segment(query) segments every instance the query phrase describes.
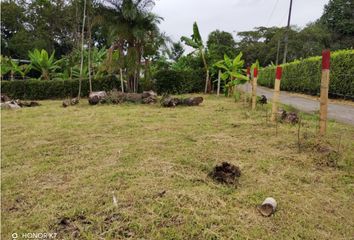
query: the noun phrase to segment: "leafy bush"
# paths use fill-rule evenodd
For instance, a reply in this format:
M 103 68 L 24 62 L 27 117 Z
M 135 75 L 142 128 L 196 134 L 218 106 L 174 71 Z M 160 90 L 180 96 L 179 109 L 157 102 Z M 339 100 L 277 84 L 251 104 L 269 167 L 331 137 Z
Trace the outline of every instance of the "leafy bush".
M 296 61 L 282 65 L 283 67 L 283 73 L 281 87 L 282 90 L 290 91 L 314 95 L 319 95 L 320 91 L 321 71 L 321 64 L 322 58 L 318 56 L 305 59 L 300 61 Z M 331 61 L 330 82 L 329 93 L 330 97 L 339 97 L 343 98 L 354 99 L 354 50 L 342 50 L 331 53 Z M 258 83 L 263 86 L 274 88 L 275 70 L 275 66 L 267 67 L 259 71 Z
M 155 80 L 156 91 L 160 94 L 165 93 L 178 94 L 195 92 L 199 92 L 203 90 L 204 83 L 204 79 L 203 72 L 199 71 L 183 71 L 171 70 L 161 70 L 157 72 L 154 76 Z
M 52 99 L 70 97 L 76 97 L 78 93 L 79 83 L 79 79 L 73 80 L 52 80 L 48 81 L 42 80 L 29 80 L 21 81 L 23 80 L 9 81 L 2 81 L 1 84 L 2 93 L 6 94 L 12 98 L 27 99 L 35 99 L 39 100 L 44 99 Z M 113 76 L 92 80 L 93 90 L 101 91 L 102 90 L 109 91 L 115 88 L 120 90 L 120 82 L 117 78 Z M 88 96 L 89 90 L 89 83 L 87 79 L 82 80 L 82 97 Z

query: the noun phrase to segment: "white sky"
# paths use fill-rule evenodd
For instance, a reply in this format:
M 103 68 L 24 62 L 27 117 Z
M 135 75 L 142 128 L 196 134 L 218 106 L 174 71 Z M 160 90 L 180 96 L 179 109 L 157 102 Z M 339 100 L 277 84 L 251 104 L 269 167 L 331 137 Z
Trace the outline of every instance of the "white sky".
M 252 30 L 254 27 L 263 26 L 285 26 L 287 22 L 287 17 L 290 0 L 156 0 L 156 5 L 153 11 L 165 19 L 160 25 L 161 30 L 166 33 L 175 41 L 179 40 L 181 36 L 190 36 L 192 33 L 192 25 L 195 20 L 197 22 L 204 41 L 206 41 L 208 34 L 212 31 L 217 29 L 226 31 L 231 33 L 235 36 L 236 32 Z M 322 15 L 324 6 L 329 0 L 293 0 L 293 7 L 291 23 L 303 27 L 308 23 L 317 19 Z

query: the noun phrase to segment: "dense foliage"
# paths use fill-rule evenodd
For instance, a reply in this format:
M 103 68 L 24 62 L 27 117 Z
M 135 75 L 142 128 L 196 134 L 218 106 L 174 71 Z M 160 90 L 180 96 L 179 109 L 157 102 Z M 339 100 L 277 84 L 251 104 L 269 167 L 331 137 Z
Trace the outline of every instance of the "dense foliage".
M 315 95 L 319 95 L 320 91 L 321 71 L 321 57 L 317 56 L 298 61 L 291 62 L 283 65 L 283 74 L 281 82 L 281 89 L 283 90 L 309 94 Z M 330 80 L 329 95 L 332 97 L 340 97 L 354 99 L 354 50 L 342 50 L 331 53 L 331 63 Z M 258 84 L 269 87 L 274 87 L 275 73 L 275 66 L 272 66 L 261 69 L 258 79 Z
M 156 82 L 155 81 L 156 91 L 160 94 L 180 94 L 192 92 L 201 92 L 203 89 L 203 85 L 204 81 L 202 80 L 201 75 L 204 75 L 202 71 L 198 72 L 194 71 L 183 71 L 168 69 L 159 71 L 155 74 L 155 78 Z
M 354 44 L 354 1 L 342 0 L 331 0 L 325 6 L 323 14 L 319 20 L 309 24 L 303 29 L 296 26 L 291 26 L 289 33 L 289 38 L 287 62 L 302 58 L 306 58 L 312 56 L 320 55 L 323 49 L 328 48 L 335 50 L 353 48 Z M 236 43 L 238 51 L 242 51 L 245 55 L 246 61 L 249 64 L 259 59 L 261 65 L 264 66 L 277 62 L 277 51 L 279 42 L 279 52 L 278 63 L 283 63 L 284 39 L 284 34 L 285 28 L 271 27 L 258 27 L 251 31 L 238 32 L 238 37 L 240 40 Z
M 49 81 L 37 80 L 15 81 L 2 81 L 1 84 L 2 93 L 3 93 L 15 99 L 31 99 L 35 100 L 48 99 L 54 99 L 70 97 L 76 97 L 79 83 L 78 79 L 73 80 L 59 80 Z M 112 89 L 120 89 L 120 81 L 116 77 L 112 76 L 108 76 L 103 78 L 92 80 L 93 90 L 103 90 L 108 91 Z M 89 83 L 87 78 L 82 81 L 82 87 L 81 96 L 88 96 L 89 90 Z
M 155 0 L 5 0 L 1 2 L 2 12 L 1 37 L 2 54 L 1 59 L 1 78 L 7 80 L 27 80 L 31 79 L 52 80 L 99 79 L 105 76 L 114 75 L 123 79 L 124 90 L 131 92 L 154 89 L 159 89 L 163 92 L 183 92 L 203 90 L 209 92 L 216 88 L 215 84 L 219 68 L 214 66 L 226 55 L 233 59 L 242 51 L 245 63 L 244 68 L 259 60 L 259 66 L 267 66 L 282 62 L 284 47 L 284 28 L 274 27 L 258 27 L 251 31 L 238 32 L 236 40 L 229 32 L 217 30 L 211 32 L 204 43 L 196 22 L 193 26 L 192 36 L 182 37 L 180 42 L 173 42 L 161 32 L 158 25 L 163 19 L 152 12 Z M 341 0 L 330 0 L 324 9 L 323 15 L 316 21 L 303 28 L 292 26 L 289 32 L 289 41 L 287 62 L 319 55 L 324 48 L 336 49 L 351 49 L 354 45 L 354 23 L 353 19 L 354 5 L 353 1 Z M 315 94 L 313 86 L 307 90 L 307 80 L 300 77 L 295 86 L 288 89 L 304 89 L 300 91 Z M 193 48 L 194 52 L 186 54 L 182 43 Z M 336 84 L 335 94 L 339 95 L 347 94 Z M 350 82 L 350 78 L 345 75 L 343 82 Z M 284 75 L 293 73 L 287 73 L 285 68 Z M 191 74 L 185 78 L 185 73 Z M 172 72 L 178 74 L 173 77 Z M 86 10 L 84 15 L 84 5 Z

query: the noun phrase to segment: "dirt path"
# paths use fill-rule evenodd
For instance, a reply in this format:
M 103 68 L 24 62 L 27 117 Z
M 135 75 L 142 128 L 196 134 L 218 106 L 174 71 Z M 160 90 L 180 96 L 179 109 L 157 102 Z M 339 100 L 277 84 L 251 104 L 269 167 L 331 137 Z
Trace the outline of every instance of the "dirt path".
M 280 99 L 281 103 L 292 106 L 296 108 L 301 111 L 308 113 L 313 113 L 319 110 L 319 102 L 311 99 L 299 96 L 295 96 L 285 91 L 281 91 Z M 335 120 L 339 122 L 346 123 L 354 126 L 354 107 L 350 105 L 343 104 L 337 103 L 330 103 L 328 110 L 328 117 Z M 257 91 L 257 95 L 265 95 L 268 99 L 272 99 L 273 95 L 273 90 L 265 87 L 258 86 Z M 243 86 L 241 86 L 241 89 L 246 89 L 249 93 L 251 90 L 251 85 L 246 84 Z

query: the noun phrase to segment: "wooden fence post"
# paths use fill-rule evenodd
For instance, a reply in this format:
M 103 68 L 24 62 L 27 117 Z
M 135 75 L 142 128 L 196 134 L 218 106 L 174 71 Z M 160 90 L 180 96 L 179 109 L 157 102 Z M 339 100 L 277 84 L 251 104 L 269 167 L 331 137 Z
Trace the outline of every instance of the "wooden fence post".
M 218 76 L 217 91 L 217 96 L 219 96 L 220 92 L 220 82 L 221 74 L 221 70 L 219 70 L 218 72 Z
M 252 86 L 252 110 L 255 110 L 256 109 L 257 93 L 257 86 L 258 70 L 256 66 L 254 69 L 254 70 Z
M 322 53 L 322 75 L 321 79 L 320 100 L 320 116 L 319 131 L 320 135 L 325 135 L 327 126 L 327 122 L 328 104 L 329 81 L 331 79 L 329 78 L 330 72 L 330 50 L 324 50 Z
M 272 110 L 271 121 L 274 122 L 277 120 L 278 105 L 280 94 L 280 87 L 282 72 L 282 68 L 281 66 L 277 66 L 276 71 L 276 75 L 274 87 L 274 91 L 272 103 Z

